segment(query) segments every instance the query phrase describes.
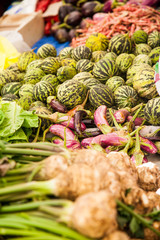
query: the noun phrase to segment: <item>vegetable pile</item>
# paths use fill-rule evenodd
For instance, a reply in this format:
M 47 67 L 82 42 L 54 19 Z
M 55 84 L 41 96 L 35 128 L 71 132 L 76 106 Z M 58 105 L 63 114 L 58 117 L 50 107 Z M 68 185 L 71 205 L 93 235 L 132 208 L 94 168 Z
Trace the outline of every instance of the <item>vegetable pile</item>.
M 75 47 L 66 47 L 57 55 L 56 49 L 51 44 L 45 44 L 38 49 L 37 54 L 32 51 L 25 52 L 20 55 L 17 63 L 0 72 L 0 88 L 1 92 L 0 109 L 0 189 L 0 233 L 4 239 L 12 240 L 69 239 L 81 240 L 97 239 L 110 240 L 120 236 L 123 239 L 137 238 L 158 240 L 160 236 L 160 172 L 157 166 L 147 159 L 148 155 L 160 153 L 160 102 L 154 81 L 155 65 L 159 61 L 160 47 L 160 31 L 154 30 L 149 34 L 140 28 L 130 37 L 128 33 L 115 35 L 110 40 L 102 33 L 91 34 L 83 45 Z
M 77 34 L 80 33 L 80 35 L 72 39 L 72 46 L 75 47 L 79 45 L 85 44 L 86 39 L 88 38 L 90 34 L 96 33 L 98 32 L 103 34 L 110 38 L 119 33 L 124 34 L 129 32 L 130 37 L 137 30 L 143 29 L 147 34 L 155 30 L 156 30 L 160 31 L 160 12 L 151 7 L 131 4 L 128 3 L 123 6 L 113 9 L 113 13 L 109 13 L 101 19 L 98 20 L 97 18 L 92 20 L 90 19 L 86 19 L 86 25 L 87 26 L 82 29 L 77 29 Z
M 70 151 L 50 143 L 32 143 L 4 144 L 1 141 L 1 153 L 4 160 L 0 165 L 0 172 L 1 176 L 0 183 L 1 188 L 0 195 L 1 206 L 0 211 L 0 234 L 8 239 L 22 240 L 29 239 L 78 239 L 82 240 L 101 239 L 114 239 L 114 236 L 121 236 L 125 239 L 130 239 L 129 236 L 138 238 L 147 239 L 147 236 L 154 240 L 159 238 L 160 234 L 159 228 L 160 206 L 160 195 L 158 195 L 160 184 L 159 180 L 160 172 L 157 166 L 152 163 L 147 163 L 136 167 L 125 152 L 112 152 L 107 155 L 91 149 L 85 149 Z M 45 155 L 50 157 L 43 159 Z

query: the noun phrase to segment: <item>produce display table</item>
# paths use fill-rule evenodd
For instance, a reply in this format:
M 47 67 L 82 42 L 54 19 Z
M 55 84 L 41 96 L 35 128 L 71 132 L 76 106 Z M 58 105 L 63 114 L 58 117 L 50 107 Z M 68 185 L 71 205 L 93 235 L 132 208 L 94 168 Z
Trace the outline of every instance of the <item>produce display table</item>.
M 36 53 L 38 49 L 38 48 L 44 44 L 47 43 L 51 43 L 49 44 L 55 45 L 53 46 L 57 49 L 57 53 L 58 55 L 60 51 L 64 48 L 69 46 L 69 42 L 61 43 L 60 43 L 52 36 L 45 36 L 38 41 L 32 46 L 32 50 L 33 48 Z

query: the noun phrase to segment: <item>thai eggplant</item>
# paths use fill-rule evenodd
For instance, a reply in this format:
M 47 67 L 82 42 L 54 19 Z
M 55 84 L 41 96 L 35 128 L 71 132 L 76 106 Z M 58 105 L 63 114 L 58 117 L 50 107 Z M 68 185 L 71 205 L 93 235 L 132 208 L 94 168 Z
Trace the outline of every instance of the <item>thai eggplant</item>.
M 65 147 L 66 145 L 67 149 L 75 150 L 76 149 L 81 149 L 81 144 L 76 140 L 67 140 L 65 141 L 61 139 L 54 139 L 53 142 L 54 143 L 60 146 L 64 146 Z
M 107 109 L 108 108 L 104 105 L 99 106 L 95 111 L 94 114 L 94 121 L 96 126 L 100 129 L 102 133 L 106 134 L 113 131 L 113 128 L 109 126 L 109 124 L 106 117 Z
M 140 145 L 142 150 L 147 152 L 148 153 L 154 154 L 157 153 L 157 148 L 155 144 L 153 142 L 146 138 L 142 137 L 140 137 Z
M 127 109 L 120 109 L 114 112 L 116 113 L 113 114 L 117 122 L 118 123 L 122 124 L 123 123 L 127 120 L 126 119 L 130 113 Z
M 143 123 L 144 119 L 142 118 L 137 117 L 136 119 L 135 117 L 134 124 L 135 126 L 139 126 Z M 127 116 L 127 121 L 129 122 L 133 117 L 134 116 L 129 116 L 131 115 Z
M 74 140 L 78 138 L 76 136 L 73 132 L 73 131 L 66 127 L 59 124 L 56 124 L 52 125 L 49 129 L 50 132 L 55 135 L 58 136 L 64 140 L 66 137 L 66 140 Z
M 86 138 L 81 141 L 81 145 L 85 148 L 88 148 L 86 147 L 90 146 L 91 143 L 94 137 L 90 137 Z
M 126 144 L 130 139 L 131 141 L 131 137 L 126 133 L 122 131 L 117 131 L 110 133 L 106 134 L 102 134 L 97 136 L 93 138 L 90 144 L 90 146 L 93 144 L 99 144 L 103 147 L 106 148 L 108 146 L 122 146 L 126 145 Z
M 67 110 L 66 106 L 58 101 L 55 96 L 49 96 L 47 99 L 47 103 L 56 111 L 63 113 L 66 113 L 67 111 Z

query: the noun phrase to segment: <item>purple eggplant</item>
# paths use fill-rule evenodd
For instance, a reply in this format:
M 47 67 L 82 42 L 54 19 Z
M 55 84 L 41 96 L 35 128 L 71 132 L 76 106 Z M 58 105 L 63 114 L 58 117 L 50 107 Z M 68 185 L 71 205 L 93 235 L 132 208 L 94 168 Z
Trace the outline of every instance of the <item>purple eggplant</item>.
M 120 109 L 116 111 L 115 110 L 114 116 L 117 122 L 118 123 L 122 124 L 123 123 L 127 120 L 126 119 L 130 113 L 127 109 Z
M 61 28 L 57 29 L 54 35 L 54 36 L 59 43 L 63 43 L 69 41 L 69 36 L 67 31 L 66 28 Z
M 70 13 L 70 12 L 75 11 L 75 7 L 73 5 L 69 4 L 67 4 L 60 6 L 60 7 L 58 11 L 58 17 L 61 23 L 62 22 L 63 22 L 65 17 Z
M 60 139 L 56 139 L 52 141 L 54 142 L 52 143 L 54 143 L 61 146 L 65 146 L 65 144 L 67 148 L 73 150 L 77 149 L 81 149 L 81 147 L 80 143 L 76 140 L 66 140 L 66 144 L 64 141 L 65 140 Z
M 105 13 L 112 12 L 113 4 L 113 0 L 110 0 L 106 1 L 103 7 L 103 12 Z
M 54 36 L 56 32 L 60 27 L 60 23 L 59 22 L 55 22 L 51 27 L 50 31 L 53 36 Z
M 67 111 L 67 110 L 66 106 L 58 101 L 55 96 L 50 96 L 47 98 L 47 102 L 52 108 L 53 109 L 56 111 L 63 113 L 66 113 Z
M 54 142 L 55 144 L 63 146 L 64 144 L 64 140 L 60 138 L 56 138 L 53 140 L 53 144 Z
M 138 5 L 140 4 L 146 6 L 150 6 L 150 7 L 158 5 L 159 1 L 160 0 L 141 0 L 143 1 L 135 0 L 129 0 L 128 3 Z
M 76 132 L 80 135 L 81 135 L 83 130 L 82 131 L 81 125 L 82 127 L 82 118 L 87 115 L 86 111 L 82 110 L 79 110 L 75 112 L 74 119 L 74 128 Z
M 92 141 L 94 137 L 90 137 L 83 139 L 81 142 L 81 146 L 85 148 L 89 147 L 91 142 Z
M 104 4 L 99 3 L 101 2 L 95 1 L 89 1 L 91 2 L 87 2 L 83 4 L 81 10 L 84 17 L 92 17 L 95 13 L 100 12 L 102 11 Z
M 121 131 L 117 131 L 115 132 L 114 132 L 106 134 L 101 134 L 93 138 L 90 145 L 95 144 L 99 144 L 103 147 L 106 148 L 108 146 L 122 146 L 126 145 L 129 140 L 130 140 L 130 136 Z
M 82 133 L 83 134 L 79 136 L 81 137 L 93 137 L 97 136 L 101 134 L 101 131 L 97 128 L 87 128 L 89 129 L 85 129 Z
M 136 126 L 140 126 L 144 120 L 145 119 L 137 117 L 134 121 L 134 125 Z M 132 120 L 133 116 L 129 115 L 128 117 L 127 115 L 127 120 L 128 122 Z
M 73 11 L 68 14 L 64 19 L 64 22 L 68 25 L 72 27 L 75 27 L 80 24 L 80 23 L 82 19 L 82 14 L 80 12 L 76 10 L 77 11 Z
M 76 5 L 78 0 L 65 0 L 65 3 L 73 5 Z
M 157 153 L 158 150 L 155 144 L 151 141 L 146 138 L 142 137 L 140 137 L 140 146 L 142 150 L 147 152 L 148 153 L 153 154 Z
M 80 28 L 83 29 L 88 29 L 90 26 L 91 25 L 88 20 L 92 20 L 92 19 L 88 17 L 89 18 L 85 18 L 81 20 L 80 24 Z
M 61 117 L 60 116 L 58 120 L 61 124 L 62 125 L 70 128 L 74 130 L 78 129 L 77 128 L 77 126 L 75 126 L 75 118 L 68 116 L 69 115 L 65 115 Z M 81 129 L 82 133 L 86 128 L 85 124 L 82 122 L 81 122 L 79 126 L 79 128 Z
M 66 141 L 69 140 L 74 140 L 78 138 L 76 136 L 73 132 L 73 131 L 66 127 L 61 125 L 62 124 L 56 124 L 52 125 L 49 129 L 50 132 L 55 135 L 58 136 L 64 140 L 66 137 Z
M 113 131 L 113 128 L 110 127 L 106 117 L 107 109 L 108 108 L 104 105 L 99 106 L 95 111 L 94 114 L 94 120 L 95 124 L 101 131 L 101 132 L 105 134 Z
M 78 34 L 76 30 L 77 29 L 70 29 L 68 33 L 69 39 L 69 41 L 73 41 L 71 40 L 79 35 Z
M 85 119 L 81 121 L 87 126 L 85 127 L 91 128 L 96 127 L 95 122 L 94 124 L 94 120 L 90 119 Z

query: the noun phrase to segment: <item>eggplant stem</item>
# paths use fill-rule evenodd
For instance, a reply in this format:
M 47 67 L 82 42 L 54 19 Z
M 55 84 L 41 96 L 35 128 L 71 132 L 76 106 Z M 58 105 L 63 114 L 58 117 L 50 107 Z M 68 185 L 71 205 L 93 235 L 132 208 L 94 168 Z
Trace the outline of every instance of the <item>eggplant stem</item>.
M 122 128 L 117 122 L 113 114 L 112 109 L 109 108 L 109 112 L 111 116 L 115 126 L 117 129 L 118 131 L 118 129 L 121 130 Z
M 49 131 L 50 126 L 46 129 L 45 130 L 43 133 L 42 143 L 43 141 L 44 143 L 46 139 L 46 135 Z
M 141 103 L 137 105 L 134 107 L 130 109 L 132 110 L 130 110 L 132 114 L 134 112 L 142 106 L 143 106 L 143 103 Z
M 82 104 L 81 105 L 84 109 L 84 105 L 85 106 L 88 99 L 89 94 L 89 90 L 88 90 L 85 98 Z

